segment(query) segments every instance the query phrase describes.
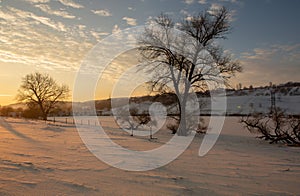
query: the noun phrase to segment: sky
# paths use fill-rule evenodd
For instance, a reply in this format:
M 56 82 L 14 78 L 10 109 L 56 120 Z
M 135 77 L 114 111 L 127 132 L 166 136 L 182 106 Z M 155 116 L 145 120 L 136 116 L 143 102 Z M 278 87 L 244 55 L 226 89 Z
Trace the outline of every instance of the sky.
M 220 42 L 223 48 L 231 53 L 240 61 L 244 71 L 231 80 L 232 87 L 241 82 L 243 86 L 255 85 L 254 86 L 266 85 L 270 82 L 277 84 L 293 81 L 300 81 L 300 27 L 299 23 L 300 15 L 299 9 L 300 1 L 294 0 L 174 0 L 61 0 L 0 0 L 0 105 L 6 105 L 16 102 L 15 98 L 22 79 L 25 75 L 36 71 L 47 73 L 61 83 L 67 84 L 72 90 L 76 76 L 82 62 L 95 45 L 108 36 L 121 30 L 146 24 L 148 20 L 162 13 L 167 13 L 176 20 L 188 17 L 204 10 L 208 10 L 222 6 L 227 7 L 231 13 L 231 24 L 232 28 L 226 39 Z M 109 80 L 101 80 L 102 89 L 98 89 L 95 98 L 107 98 L 112 93 L 104 87 L 113 83 Z

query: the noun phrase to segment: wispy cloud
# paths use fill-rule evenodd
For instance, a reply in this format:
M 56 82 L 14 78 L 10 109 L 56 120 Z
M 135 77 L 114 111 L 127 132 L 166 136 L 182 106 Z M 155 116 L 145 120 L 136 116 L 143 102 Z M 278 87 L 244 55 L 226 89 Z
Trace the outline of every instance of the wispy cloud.
M 115 24 L 112 30 L 112 33 L 117 33 L 121 31 L 121 30 L 117 24 Z
M 289 45 L 285 44 L 285 45 L 274 44 L 269 47 L 265 48 L 255 48 L 250 52 L 246 52 L 242 54 L 242 56 L 244 59 L 257 60 L 262 60 L 264 61 L 273 59 L 280 57 L 280 59 L 285 59 L 291 61 L 295 61 L 300 60 L 300 55 L 298 57 L 298 55 L 300 52 L 300 44 L 295 44 Z
M 135 11 L 135 8 L 131 7 L 128 7 L 128 10 L 133 11 Z
M 181 12 L 180 13 L 186 16 L 187 15 L 189 15 L 188 11 L 183 9 L 179 11 Z
M 289 81 L 299 81 L 300 66 L 300 44 L 284 45 L 280 45 L 272 45 L 268 47 L 256 48 L 251 51 L 243 53 L 241 58 L 241 62 L 244 69 L 243 73 L 238 75 L 237 80 L 244 81 L 248 85 L 253 84 L 255 85 L 264 83 L 265 84 L 271 81 L 277 83 L 281 83 Z
M 201 4 L 206 4 L 208 2 L 205 0 L 199 0 L 198 3 Z
M 65 18 L 71 18 L 69 19 L 77 18 L 75 16 L 70 14 L 71 13 L 65 12 L 67 11 L 55 10 L 51 9 L 51 7 L 49 5 L 45 4 L 38 4 L 34 6 L 38 8 L 41 10 L 46 13 L 50 15 L 54 15 L 59 16 Z
M 65 25 L 64 24 L 60 22 L 56 22 L 49 18 L 45 17 L 39 16 L 31 12 L 21 10 L 11 7 L 7 7 L 8 11 L 7 13 L 3 13 L 1 10 L 0 16 L 1 18 L 1 14 L 8 15 L 8 18 L 4 18 L 2 19 L 8 20 L 13 18 L 17 20 L 15 21 L 15 20 L 11 22 L 16 22 L 23 19 L 32 20 L 34 20 L 31 22 L 34 22 L 38 24 L 42 24 L 46 26 L 50 27 L 55 30 L 60 31 L 66 31 Z
M 223 5 L 216 3 L 212 3 L 208 11 L 208 13 L 212 14 L 216 14 L 216 12 L 220 10 L 223 6 Z M 229 21 L 231 21 L 231 22 L 236 20 L 235 15 L 236 17 L 236 10 L 230 10 L 228 17 Z
M 136 19 L 128 17 L 123 17 L 123 20 L 125 20 L 127 24 L 133 26 L 137 25 Z
M 99 32 L 92 30 L 91 29 L 90 34 L 99 42 L 102 38 L 102 36 L 106 36 L 110 34 L 106 32 Z
M 70 6 L 69 7 L 80 9 L 78 8 L 84 8 L 84 6 L 80 4 L 73 2 L 75 1 L 69 0 L 58 0 L 60 3 L 66 6 Z
M 195 2 L 193 1 L 195 0 L 184 0 L 184 3 L 189 5 Z
M 95 14 L 101 16 L 112 16 L 112 13 L 107 9 L 103 9 L 101 10 L 90 10 Z
M 208 13 L 213 14 L 214 14 L 223 7 L 221 6 L 223 5 L 216 3 L 212 3 L 208 11 Z
M 51 0 L 23 0 L 25 1 L 33 4 L 38 3 L 47 3 Z
M 52 19 L 45 17 L 39 16 L 31 12 L 21 10 L 12 7 L 8 7 L 0 10 L 0 20 L 1 24 L 0 35 L 0 62 L 9 62 L 27 65 L 34 66 L 40 69 L 57 70 L 76 70 L 85 54 L 91 49 L 96 42 L 92 34 L 92 32 L 83 25 L 68 26 Z
M 236 0 L 218 0 L 221 2 L 225 2 L 234 3 L 238 3 L 240 1 Z

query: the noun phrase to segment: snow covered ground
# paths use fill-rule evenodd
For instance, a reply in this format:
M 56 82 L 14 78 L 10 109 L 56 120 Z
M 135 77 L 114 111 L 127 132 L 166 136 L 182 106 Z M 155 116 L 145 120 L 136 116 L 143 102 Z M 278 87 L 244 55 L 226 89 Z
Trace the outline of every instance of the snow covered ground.
M 256 139 L 244 129 L 238 122 L 239 118 L 233 117 L 226 117 L 224 127 L 216 144 L 208 154 L 203 157 L 198 157 L 198 152 L 203 136 L 196 136 L 187 150 L 174 161 L 163 167 L 154 170 L 143 172 L 132 172 L 120 170 L 112 167 L 97 159 L 86 147 L 82 141 L 74 125 L 58 123 L 54 125 L 48 125 L 44 122 L 9 118 L 0 118 L 0 195 L 130 195 L 270 195 L 299 195 L 300 169 L 300 149 L 296 147 L 289 147 L 282 145 L 271 145 L 263 141 Z M 154 135 L 159 139 L 150 141 L 145 137 L 130 137 L 128 133 L 119 130 L 112 117 L 100 117 L 101 124 L 113 141 L 127 148 L 138 150 L 143 150 L 156 148 L 170 139 L 171 135 L 169 131 L 163 130 Z

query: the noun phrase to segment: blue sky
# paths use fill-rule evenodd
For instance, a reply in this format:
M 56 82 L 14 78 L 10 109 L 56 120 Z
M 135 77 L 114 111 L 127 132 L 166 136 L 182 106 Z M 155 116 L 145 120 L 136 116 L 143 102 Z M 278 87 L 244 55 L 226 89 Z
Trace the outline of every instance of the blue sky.
M 76 72 L 84 56 L 102 39 L 116 31 L 139 25 L 144 25 L 149 18 L 154 17 L 163 12 L 178 20 L 201 11 L 224 6 L 231 10 L 232 16 L 232 29 L 227 39 L 221 42 L 222 46 L 240 60 L 244 69 L 243 73 L 237 75 L 232 81 L 233 86 L 239 82 L 247 86 L 251 84 L 258 85 L 266 85 L 271 81 L 275 83 L 282 83 L 290 81 L 299 81 L 300 61 L 300 27 L 299 23 L 300 15 L 299 9 L 300 1 L 292 0 L 204 0 L 88 0 L 0 0 L 0 85 L 0 104 L 12 102 L 19 86 L 21 79 L 24 75 L 33 71 L 47 72 L 60 82 L 73 85 Z

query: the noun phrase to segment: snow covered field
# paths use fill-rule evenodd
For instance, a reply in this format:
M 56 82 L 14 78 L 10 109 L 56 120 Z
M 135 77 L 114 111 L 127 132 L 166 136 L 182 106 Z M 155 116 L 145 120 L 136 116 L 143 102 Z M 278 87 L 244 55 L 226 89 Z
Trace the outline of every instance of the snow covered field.
M 256 139 L 243 128 L 238 122 L 239 118 L 233 117 L 227 117 L 224 126 L 216 145 L 203 157 L 198 157 L 198 152 L 203 136 L 196 136 L 187 150 L 174 161 L 163 167 L 154 170 L 143 172 L 132 172 L 120 170 L 112 167 L 97 159 L 86 147 L 73 124 L 55 124 L 60 126 L 48 125 L 44 122 L 9 118 L 0 118 L 0 173 L 0 195 L 142 195 L 282 195 L 299 195 L 300 169 L 300 149 L 296 147 L 288 147 L 281 145 L 271 145 L 263 141 Z M 160 131 L 154 136 L 159 139 L 150 141 L 145 137 L 130 137 L 128 133 L 119 130 L 111 117 L 100 117 L 101 123 L 113 141 L 127 148 L 138 150 L 153 149 L 168 141 L 172 135 L 166 130 Z

